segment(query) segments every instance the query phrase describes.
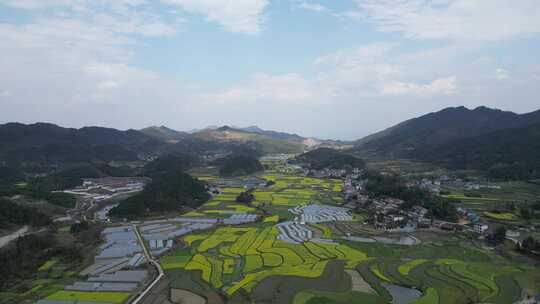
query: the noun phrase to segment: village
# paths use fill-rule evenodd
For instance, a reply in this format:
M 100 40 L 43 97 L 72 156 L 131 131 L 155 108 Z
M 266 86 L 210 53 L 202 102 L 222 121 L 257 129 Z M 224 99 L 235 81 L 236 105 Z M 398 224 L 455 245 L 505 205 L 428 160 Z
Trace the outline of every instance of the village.
M 391 196 L 374 198 L 369 196 L 365 190 L 368 180 L 360 178 L 364 170 L 359 168 L 339 169 L 325 168 L 316 170 L 299 166 L 292 163 L 286 171 L 294 171 L 301 174 L 318 178 L 335 178 L 342 179 L 344 183 L 343 190 L 343 196 L 345 200 L 344 206 L 352 210 L 362 210 L 368 214 L 368 218 L 364 219 L 363 224 L 385 232 L 393 233 L 412 233 L 416 231 L 468 232 L 483 240 L 494 228 L 490 226 L 489 220 L 474 210 L 463 207 L 456 207 L 458 217 L 457 221 L 451 221 L 436 219 L 429 214 L 429 210 L 420 204 L 415 204 L 411 207 L 403 208 L 405 201 Z M 435 196 L 441 196 L 444 192 L 443 188 L 448 187 L 462 189 L 463 191 L 485 189 L 493 189 L 500 190 L 501 186 L 485 181 L 465 181 L 460 178 L 442 175 L 433 179 L 424 178 L 408 181 L 404 184 L 409 188 L 415 187 L 427 191 Z M 506 238 L 516 241 L 521 233 L 517 230 L 506 230 Z

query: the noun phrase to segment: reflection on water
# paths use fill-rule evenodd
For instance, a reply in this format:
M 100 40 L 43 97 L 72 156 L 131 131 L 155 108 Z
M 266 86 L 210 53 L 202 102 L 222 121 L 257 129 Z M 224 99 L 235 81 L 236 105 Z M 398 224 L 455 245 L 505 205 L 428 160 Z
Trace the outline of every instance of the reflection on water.
M 382 285 L 387 289 L 392 296 L 393 300 L 392 299 L 392 304 L 407 304 L 421 297 L 422 293 L 419 291 L 414 289 L 402 287 L 396 285 L 383 283 Z

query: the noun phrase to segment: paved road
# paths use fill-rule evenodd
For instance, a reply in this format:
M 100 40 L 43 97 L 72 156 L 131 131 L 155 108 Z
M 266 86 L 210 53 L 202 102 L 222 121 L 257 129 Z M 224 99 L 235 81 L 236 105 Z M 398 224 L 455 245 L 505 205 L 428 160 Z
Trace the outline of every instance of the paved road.
M 143 249 L 146 258 L 148 262 L 154 266 L 158 271 L 158 276 L 154 280 L 154 281 L 147 286 L 130 304 L 136 304 L 142 301 L 148 293 L 161 279 L 164 275 L 164 272 L 159 263 L 155 261 L 149 252 L 144 242 L 136 225 L 132 223 L 132 226 Z

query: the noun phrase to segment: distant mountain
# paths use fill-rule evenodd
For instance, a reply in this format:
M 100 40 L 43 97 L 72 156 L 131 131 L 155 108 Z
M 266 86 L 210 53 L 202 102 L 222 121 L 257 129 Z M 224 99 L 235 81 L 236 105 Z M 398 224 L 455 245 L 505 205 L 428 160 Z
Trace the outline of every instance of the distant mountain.
M 7 163 L 18 163 L 38 165 L 44 164 L 48 165 L 95 161 L 129 161 L 136 160 L 148 153 L 152 153 L 165 144 L 161 141 L 155 139 L 135 130 L 120 131 L 115 129 L 98 127 L 85 127 L 80 129 L 64 128 L 53 124 L 43 123 L 29 124 L 9 123 L 0 126 L 0 159 Z
M 202 156 L 211 156 L 217 154 L 228 154 L 232 153 L 252 156 L 257 157 L 264 155 L 262 148 L 257 142 L 224 141 L 209 139 L 203 139 L 191 136 L 174 144 L 167 146 L 163 153 L 175 153 L 194 154 Z
M 251 127 L 241 128 L 239 129 L 247 132 L 254 133 L 255 133 L 267 136 L 274 139 L 283 140 L 292 140 L 301 142 L 302 141 L 307 139 L 303 137 L 296 134 L 293 134 L 284 132 L 280 132 L 268 130 L 264 130 L 260 128 L 257 126 L 249 126 Z
M 364 168 L 365 164 L 363 160 L 356 157 L 352 155 L 329 148 L 319 148 L 314 150 L 304 153 L 296 157 L 296 161 L 299 163 L 307 164 L 310 168 L 319 170 L 325 168 L 337 169 L 356 168 Z
M 149 136 L 162 141 L 173 143 L 175 143 L 189 136 L 190 135 L 186 132 L 177 131 L 163 126 L 152 126 L 139 130 L 143 133 Z
M 263 133 L 248 131 L 227 126 L 223 126 L 216 129 L 207 129 L 192 134 L 193 137 L 210 142 L 231 142 L 252 143 L 258 145 L 263 153 L 299 153 L 304 150 L 304 146 L 302 142 L 303 138 L 298 136 L 290 135 L 284 135 L 277 132 L 267 131 L 263 131 Z
M 516 113 L 481 107 L 471 110 L 464 107 L 448 108 L 403 122 L 390 128 L 366 137 L 356 142 L 356 149 L 403 157 L 413 157 L 454 141 L 477 136 L 500 130 L 523 127 L 535 123 L 540 123 L 540 110 L 526 114 L 520 115 Z

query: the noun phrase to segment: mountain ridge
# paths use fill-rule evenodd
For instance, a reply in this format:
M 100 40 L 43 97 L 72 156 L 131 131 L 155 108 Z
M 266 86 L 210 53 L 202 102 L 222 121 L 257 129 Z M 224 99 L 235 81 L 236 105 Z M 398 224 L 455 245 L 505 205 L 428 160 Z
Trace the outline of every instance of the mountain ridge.
M 482 106 L 471 110 L 461 106 L 442 109 L 437 112 L 433 112 L 414 118 L 405 121 L 356 141 L 356 148 L 385 153 L 391 152 L 398 156 L 407 156 L 415 151 L 442 145 L 452 141 L 484 134 L 503 129 L 523 127 L 540 121 L 540 110 L 524 114 L 517 114 L 512 112 L 489 108 Z
M 461 169 L 477 169 L 486 171 L 492 177 L 523 179 L 540 176 L 540 146 L 536 143 L 540 142 L 540 110 L 522 114 L 488 108 L 483 106 L 472 109 L 468 109 L 464 107 L 447 108 L 405 121 L 382 131 L 372 134 L 357 141 L 354 150 L 358 152 L 370 152 L 392 157 L 407 158 L 437 163 L 450 167 Z

